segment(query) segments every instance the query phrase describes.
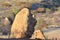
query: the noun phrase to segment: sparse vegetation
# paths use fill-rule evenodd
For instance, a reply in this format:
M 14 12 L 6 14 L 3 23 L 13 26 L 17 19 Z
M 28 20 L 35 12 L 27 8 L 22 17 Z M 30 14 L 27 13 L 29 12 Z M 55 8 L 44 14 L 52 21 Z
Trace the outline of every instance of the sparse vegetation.
M 39 18 L 35 19 L 37 20 L 37 25 L 36 23 L 35 29 L 39 29 L 39 27 L 42 22 L 43 21 Z
M 57 9 L 60 13 L 60 7 L 59 7 Z
M 36 18 L 37 22 L 36 26 L 35 26 L 35 29 L 40 29 L 41 30 L 41 27 L 43 29 L 44 27 L 47 27 L 47 24 L 48 24 L 48 28 L 49 26 L 51 27 L 50 25 L 57 25 L 57 26 L 60 26 L 60 0 L 41 0 L 41 1 L 40 0 L 33 0 L 33 1 L 32 0 L 26 0 L 26 2 L 20 2 L 20 0 L 16 1 L 15 0 L 13 1 L 13 0 L 8 0 L 8 1 L 7 0 L 4 0 L 4 1 L 3 0 L 0 0 L 0 27 L 2 27 L 2 29 L 5 29 L 3 27 L 5 27 L 4 23 L 1 22 L 1 20 L 3 20 L 6 17 L 9 18 L 9 20 L 11 23 L 10 25 L 12 25 L 12 22 L 13 22 L 15 16 L 16 16 L 17 13 L 19 12 L 19 9 L 25 8 L 24 7 L 26 7 L 26 8 L 31 8 L 31 12 L 32 14 L 35 15 L 35 18 Z M 36 14 L 38 14 L 37 16 L 38 18 L 36 18 Z M 46 35 L 46 38 L 48 38 L 48 35 Z M 1 32 L 1 28 L 0 28 L 0 32 Z M 32 4 L 33 6 L 31 7 Z M 9 10 L 11 9 L 12 11 Z M 21 1 L 23 1 L 23 0 L 21 0 Z M 2 3 L 1 1 L 3 1 Z M 45 13 L 44 11 L 46 11 Z M 42 12 L 44 12 L 43 14 Z M 32 3 L 30 4 L 30 3 Z M 46 8 L 44 9 L 44 8 Z M 39 14 L 41 14 L 39 15 Z M 45 20 L 43 21 L 43 20 Z M 46 24 L 46 23 L 48 23 Z M 34 4 L 34 5 L 33 5 Z M 36 4 L 36 5 L 35 4 Z M 8 26 L 9 27 L 9 26 Z M 1 37 L 0 37 L 1 38 Z M 53 40 L 53 39 L 52 40 Z
M 15 16 L 17 14 L 19 10 L 15 8 L 13 9 L 12 10 Z
M 50 12 L 51 10 L 52 9 L 46 8 L 46 12 Z

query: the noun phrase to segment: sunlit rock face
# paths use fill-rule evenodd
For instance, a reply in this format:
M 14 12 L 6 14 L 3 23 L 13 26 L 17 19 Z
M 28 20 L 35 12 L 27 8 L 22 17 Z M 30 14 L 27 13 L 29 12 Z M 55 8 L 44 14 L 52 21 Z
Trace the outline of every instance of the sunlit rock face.
M 12 25 L 11 32 L 11 36 L 9 37 L 14 38 L 23 38 L 28 37 L 29 38 L 32 34 L 34 30 L 34 25 L 36 24 L 36 20 L 34 19 L 33 18 L 31 14 L 29 13 L 29 9 L 25 8 L 24 8 L 19 12 L 18 13 L 16 16 L 14 21 Z
M 31 38 L 32 39 L 38 38 L 39 39 L 45 39 L 43 34 L 42 34 L 41 30 L 35 30 Z
M 11 36 L 16 38 L 20 38 L 25 36 L 25 33 L 27 29 L 28 24 L 27 23 L 28 17 L 27 17 L 29 14 L 29 10 L 25 8 L 21 10 L 16 16 L 14 21 L 12 25 L 11 32 Z

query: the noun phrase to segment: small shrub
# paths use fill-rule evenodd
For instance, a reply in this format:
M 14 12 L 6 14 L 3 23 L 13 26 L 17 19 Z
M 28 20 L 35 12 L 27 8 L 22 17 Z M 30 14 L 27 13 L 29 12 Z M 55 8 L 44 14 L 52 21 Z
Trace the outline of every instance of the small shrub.
M 58 10 L 59 11 L 60 11 L 60 7 L 56 9 Z
M 35 27 L 35 29 L 39 29 L 42 30 L 46 29 L 48 24 L 44 21 L 39 18 L 37 18 L 37 23 Z
M 46 8 L 46 12 L 50 12 L 51 10 L 52 9 Z
M 15 8 L 12 10 L 14 14 L 15 16 L 17 14 L 19 10 Z
M 39 18 L 37 18 L 37 23 L 35 27 L 35 29 L 38 29 L 39 27 L 42 22 L 43 21 Z

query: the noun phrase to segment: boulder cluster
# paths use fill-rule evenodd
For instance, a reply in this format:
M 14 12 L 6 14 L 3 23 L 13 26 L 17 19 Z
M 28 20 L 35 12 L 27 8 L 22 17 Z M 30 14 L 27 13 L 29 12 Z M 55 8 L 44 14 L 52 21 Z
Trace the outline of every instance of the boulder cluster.
M 36 20 L 30 12 L 30 10 L 26 8 L 23 8 L 20 12 L 19 11 L 15 17 L 14 21 L 11 28 L 11 33 L 10 37 L 13 38 L 32 38 L 33 36 L 31 35 L 35 35 L 35 38 L 44 39 L 44 37 L 41 31 L 37 30 L 35 32 L 34 27 L 35 26 L 37 21 Z M 38 32 L 37 34 L 35 33 Z M 36 37 L 36 35 L 37 35 L 37 36 Z

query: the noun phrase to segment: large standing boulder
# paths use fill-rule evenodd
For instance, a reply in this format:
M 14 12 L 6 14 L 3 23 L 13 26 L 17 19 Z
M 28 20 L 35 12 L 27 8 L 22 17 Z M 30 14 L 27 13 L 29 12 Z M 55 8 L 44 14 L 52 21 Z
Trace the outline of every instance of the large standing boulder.
M 32 14 L 30 14 L 28 9 L 27 8 L 23 8 L 16 16 L 14 21 L 12 25 L 11 32 L 11 33 L 10 37 L 13 38 L 22 38 L 29 37 L 27 38 L 31 37 L 32 34 L 34 30 L 34 25 L 36 24 L 36 20 L 32 17 Z

